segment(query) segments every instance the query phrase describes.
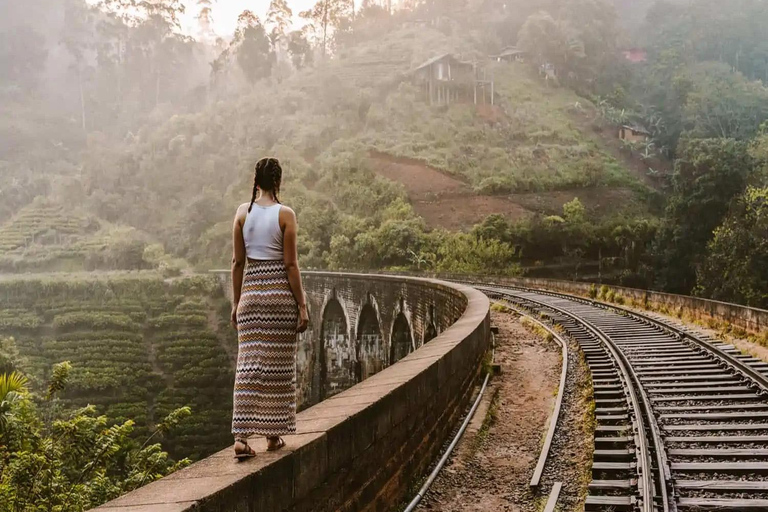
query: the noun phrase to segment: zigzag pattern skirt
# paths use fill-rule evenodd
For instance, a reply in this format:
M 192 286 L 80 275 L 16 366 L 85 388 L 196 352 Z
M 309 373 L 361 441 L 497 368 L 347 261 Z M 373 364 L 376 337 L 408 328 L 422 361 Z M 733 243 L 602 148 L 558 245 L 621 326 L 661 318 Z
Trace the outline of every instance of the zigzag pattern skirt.
M 234 388 L 234 399 L 232 433 L 237 437 L 256 435 L 272 437 L 294 433 L 296 429 L 296 361 L 298 308 L 290 287 L 283 260 L 272 261 L 248 260 L 241 296 L 237 312 L 238 354 Z

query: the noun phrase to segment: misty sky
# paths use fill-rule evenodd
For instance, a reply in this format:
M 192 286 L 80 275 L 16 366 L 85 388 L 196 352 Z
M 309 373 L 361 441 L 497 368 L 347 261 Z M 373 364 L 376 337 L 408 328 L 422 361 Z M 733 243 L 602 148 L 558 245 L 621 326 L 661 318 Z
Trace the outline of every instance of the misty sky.
M 247 9 L 252 11 L 264 21 L 270 0 L 214 0 L 213 13 L 215 29 L 218 35 L 226 36 L 232 34 L 235 30 L 237 18 L 241 12 Z M 189 34 L 195 34 L 197 23 L 196 18 L 199 11 L 195 0 L 184 0 L 186 11 L 181 20 L 184 31 Z M 296 28 L 303 25 L 304 21 L 297 16 L 299 12 L 309 9 L 318 0 L 288 0 L 288 4 L 294 13 L 294 23 Z M 356 5 L 360 5 L 363 0 L 355 0 Z

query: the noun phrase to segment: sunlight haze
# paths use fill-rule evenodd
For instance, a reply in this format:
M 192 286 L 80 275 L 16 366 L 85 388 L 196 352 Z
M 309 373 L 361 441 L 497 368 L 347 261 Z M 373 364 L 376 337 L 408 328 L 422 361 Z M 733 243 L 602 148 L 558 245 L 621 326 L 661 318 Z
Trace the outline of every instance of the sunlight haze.
M 237 25 L 237 17 L 245 10 L 251 10 L 264 22 L 269 4 L 269 0 L 213 0 L 213 19 L 214 29 L 217 35 L 226 37 L 234 33 Z M 196 0 L 188 0 L 184 2 L 185 12 L 181 17 L 180 22 L 184 33 L 191 35 L 197 34 L 197 18 L 199 11 Z M 312 0 L 292 0 L 287 3 L 293 12 L 294 29 L 302 26 L 307 22 L 299 17 L 299 13 L 311 8 L 316 3 Z M 362 2 L 356 1 L 357 6 Z

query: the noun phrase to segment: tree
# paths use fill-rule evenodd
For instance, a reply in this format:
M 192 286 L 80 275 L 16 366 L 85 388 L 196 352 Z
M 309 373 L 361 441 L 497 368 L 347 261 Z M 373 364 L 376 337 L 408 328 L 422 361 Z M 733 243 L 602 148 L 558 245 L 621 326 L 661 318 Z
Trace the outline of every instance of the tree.
M 18 372 L 14 371 L 10 373 L 5 373 L 0 375 L 0 433 L 4 436 L 14 403 L 21 398 L 26 391 L 28 382 L 27 378 Z
M 768 117 L 768 90 L 759 82 L 748 81 L 741 73 L 732 71 L 730 67 L 722 63 L 706 62 L 694 66 L 688 73 L 687 79 L 691 87 L 683 107 L 683 122 L 693 136 L 704 138 L 714 137 L 729 138 L 744 140 L 751 138 L 757 133 L 759 127 Z
M 533 57 L 535 62 L 539 64 L 552 64 L 558 74 L 566 74 L 574 69 L 574 61 L 584 57 L 584 43 L 577 38 L 574 30 L 567 21 L 556 20 L 547 12 L 541 11 L 530 16 L 521 29 L 518 38 L 518 46 Z
M 214 20 L 213 19 L 212 8 L 215 0 L 197 0 L 198 12 L 197 16 L 199 35 L 203 41 L 214 42 L 216 37 L 213 27 Z
M 271 71 L 272 57 L 269 40 L 263 26 L 257 16 L 250 11 L 245 11 L 238 17 L 238 24 L 233 43 L 235 47 L 234 55 L 235 55 L 239 66 L 251 84 L 255 83 L 260 78 L 268 77 Z
M 304 32 L 300 30 L 289 32 L 288 37 L 288 51 L 291 57 L 291 62 L 296 69 L 300 69 L 312 65 L 312 49 L 311 45 L 307 39 Z
M 724 216 L 728 211 L 732 199 L 743 191 L 749 175 L 754 171 L 754 161 L 748 151 L 748 144 L 731 139 L 690 139 L 681 141 L 673 177 L 673 189 L 655 245 L 658 273 L 658 283 L 662 289 L 675 293 L 689 294 L 696 283 L 696 269 L 701 263 L 714 229 L 721 224 Z
M 28 391 L 24 377 L 16 373 L 0 375 L 0 431 L 3 440 L 0 451 L 0 512 L 24 510 L 57 510 L 63 512 L 74 512 L 95 507 L 126 492 L 146 484 L 189 464 L 189 459 L 172 462 L 158 443 L 150 444 L 152 438 L 164 436 L 192 413 L 188 408 L 177 409 L 160 422 L 142 446 L 129 437 L 134 427 L 132 421 L 110 425 L 107 416 L 97 415 L 94 405 L 66 413 L 58 404 L 58 395 L 65 389 L 71 366 L 66 362 L 54 366 L 51 379 L 44 396 L 40 397 Z
M 261 79 L 270 76 L 273 62 L 273 55 L 270 42 L 263 25 L 259 19 L 253 12 L 246 10 L 241 13 L 238 18 L 237 28 L 232 41 L 212 64 L 212 78 L 214 82 L 218 76 L 225 73 L 231 69 L 234 60 L 250 85 Z
M 280 40 L 286 37 L 288 30 L 292 24 L 292 19 L 293 13 L 288 5 L 286 0 L 271 0 L 267 13 L 266 23 L 265 24 L 268 31 L 269 29 L 269 37 L 274 50 Z
M 768 187 L 758 188 L 750 186 L 734 205 L 722 225 L 715 230 L 713 238 L 708 245 L 707 257 L 698 271 L 698 279 L 697 294 L 717 300 L 732 302 L 754 307 L 768 308 Z
M 354 3 L 350 0 L 319 0 L 311 9 L 301 12 L 299 16 L 309 21 L 316 35 L 319 39 L 323 58 L 327 55 L 329 46 L 329 37 L 333 29 L 338 29 L 348 23 L 354 14 Z

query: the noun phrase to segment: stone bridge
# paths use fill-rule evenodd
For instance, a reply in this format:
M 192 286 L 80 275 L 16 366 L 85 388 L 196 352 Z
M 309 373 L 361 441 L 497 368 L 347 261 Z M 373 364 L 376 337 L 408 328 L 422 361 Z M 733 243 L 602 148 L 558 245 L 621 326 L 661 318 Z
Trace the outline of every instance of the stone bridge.
M 306 272 L 303 277 L 311 321 L 308 330 L 300 336 L 297 356 L 299 409 L 304 409 L 355 385 L 401 359 L 435 337 L 458 319 L 465 307 L 464 299 L 443 288 L 405 280 L 397 282 L 376 275 L 361 279 L 357 276 L 318 272 Z M 231 301 L 231 277 L 229 271 L 215 271 Z
M 248 511 L 388 511 L 404 498 L 413 482 L 426 471 L 464 410 L 478 376 L 490 335 L 489 301 L 483 294 L 469 287 L 435 280 L 393 276 L 308 272 L 303 274 L 311 322 L 308 331 L 300 336 L 297 358 L 299 414 L 297 420 L 298 435 L 287 437 L 287 448 L 238 465 L 232 459 L 231 446 L 193 465 L 96 509 L 107 512 Z M 230 294 L 231 284 L 228 272 L 220 272 L 221 283 Z

